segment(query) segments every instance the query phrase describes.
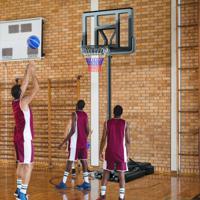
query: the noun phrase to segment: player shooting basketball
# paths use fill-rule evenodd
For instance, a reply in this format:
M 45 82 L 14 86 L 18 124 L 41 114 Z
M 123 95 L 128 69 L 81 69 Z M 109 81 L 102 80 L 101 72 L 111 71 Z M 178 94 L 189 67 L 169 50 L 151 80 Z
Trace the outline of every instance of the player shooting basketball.
M 11 92 L 14 99 L 12 103 L 13 112 L 15 121 L 14 138 L 14 142 L 16 153 L 17 160 L 18 162 L 16 174 L 17 174 L 17 188 L 15 194 L 16 198 L 20 200 L 27 200 L 27 193 L 28 185 L 30 180 L 33 167 L 34 153 L 33 144 L 32 139 L 34 138 L 33 121 L 33 117 L 31 109 L 29 105 L 32 101 L 36 95 L 39 89 L 38 81 L 36 75 L 35 63 L 32 61 L 27 65 L 22 83 L 20 86 L 17 80 L 16 84 L 12 87 Z M 31 78 L 33 83 L 33 87 L 29 95 L 25 95 Z

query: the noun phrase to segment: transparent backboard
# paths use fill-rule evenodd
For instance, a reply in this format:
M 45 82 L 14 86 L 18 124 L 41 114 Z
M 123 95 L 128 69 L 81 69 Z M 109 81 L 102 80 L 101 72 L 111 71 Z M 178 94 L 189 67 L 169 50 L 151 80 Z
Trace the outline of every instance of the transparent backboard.
M 133 53 L 135 50 L 134 24 L 134 13 L 132 8 L 122 8 L 124 9 L 104 10 L 94 11 L 88 12 L 84 12 L 82 18 L 82 47 L 98 46 L 105 46 L 109 48 L 109 52 L 112 56 L 112 54 L 126 54 Z

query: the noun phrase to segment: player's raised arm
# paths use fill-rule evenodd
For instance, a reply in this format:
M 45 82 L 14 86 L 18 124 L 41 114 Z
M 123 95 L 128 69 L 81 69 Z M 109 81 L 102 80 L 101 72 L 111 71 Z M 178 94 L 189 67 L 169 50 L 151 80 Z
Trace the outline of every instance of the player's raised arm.
M 20 99 L 22 99 L 23 98 L 28 86 L 31 76 L 31 67 L 32 63 L 29 63 L 26 67 L 26 68 L 22 82 L 21 86 L 20 89 L 21 87 L 21 92 Z
M 29 95 L 22 98 L 21 101 L 21 108 L 24 110 L 26 110 L 28 105 L 30 104 L 33 99 L 36 95 L 39 90 L 39 85 L 38 80 L 36 76 L 36 72 L 35 65 L 33 62 L 30 67 L 31 71 L 32 79 L 33 83 L 33 87 L 32 90 L 31 90 Z
M 103 152 L 106 141 L 106 138 L 107 134 L 106 135 L 107 129 L 107 122 L 108 121 L 104 122 L 104 126 L 103 133 L 100 144 L 100 152 L 99 150 L 100 159 L 103 159 Z

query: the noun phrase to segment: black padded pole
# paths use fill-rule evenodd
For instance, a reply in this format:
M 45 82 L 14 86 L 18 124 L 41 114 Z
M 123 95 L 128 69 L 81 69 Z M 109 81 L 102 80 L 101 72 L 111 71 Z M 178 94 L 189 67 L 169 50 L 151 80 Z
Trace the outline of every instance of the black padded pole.
M 108 97 L 107 106 L 107 119 L 111 119 L 111 114 L 112 116 L 111 111 L 111 106 L 112 104 L 111 100 L 112 92 L 111 77 L 111 57 L 112 59 L 111 55 L 108 55 L 107 70 L 107 85 L 108 83 L 107 88 L 107 99 Z

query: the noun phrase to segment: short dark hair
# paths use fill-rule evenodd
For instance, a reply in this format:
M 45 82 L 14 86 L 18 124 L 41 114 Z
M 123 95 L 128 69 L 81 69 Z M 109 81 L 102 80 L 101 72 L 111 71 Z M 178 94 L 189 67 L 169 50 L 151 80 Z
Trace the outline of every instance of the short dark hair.
M 13 86 L 11 90 L 11 93 L 14 98 L 15 99 L 19 99 L 21 94 L 21 85 L 17 85 L 17 84 Z
M 80 100 L 76 103 L 78 104 L 76 105 L 78 110 L 82 110 L 85 106 L 85 104 L 84 100 Z
M 16 83 L 11 89 L 11 95 L 12 95 L 14 99 L 19 99 L 21 94 L 21 86 L 22 85 L 18 84 L 18 79 L 14 80 L 16 81 Z
M 118 105 L 116 105 L 113 110 L 114 116 L 116 117 L 120 117 L 122 115 L 123 111 L 123 110 L 122 106 Z

